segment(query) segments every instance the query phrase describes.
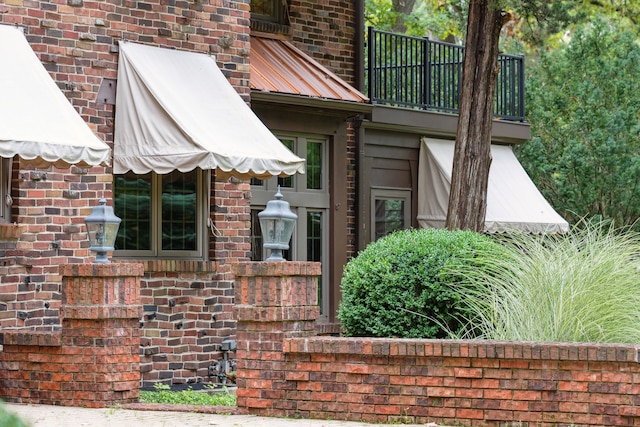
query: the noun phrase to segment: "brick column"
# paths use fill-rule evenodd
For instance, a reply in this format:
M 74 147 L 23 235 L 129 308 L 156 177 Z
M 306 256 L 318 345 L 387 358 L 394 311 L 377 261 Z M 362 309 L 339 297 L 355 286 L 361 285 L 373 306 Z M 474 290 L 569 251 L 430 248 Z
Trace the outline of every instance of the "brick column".
M 74 406 L 86 406 L 101 407 L 120 403 L 137 402 L 139 396 L 140 376 L 140 339 L 139 324 L 142 314 L 142 306 L 140 302 L 140 278 L 143 273 L 143 265 L 127 263 L 95 264 L 69 264 L 59 266 L 62 277 L 62 346 L 69 351 L 68 362 L 74 373 L 73 380 L 65 386 L 73 390 Z
M 321 271 L 321 264 L 310 262 L 249 262 L 235 265 L 235 294 L 237 325 L 237 385 L 238 407 L 252 413 L 264 415 L 276 415 L 289 408 L 290 403 L 286 401 L 285 360 L 282 341 L 286 338 L 311 336 L 315 335 L 315 321 L 319 317 L 318 296 L 318 282 Z
M 89 407 L 107 407 L 116 404 L 137 402 L 139 395 L 140 372 L 139 339 L 139 323 L 142 312 L 140 301 L 140 278 L 144 272 L 142 264 L 66 264 L 59 267 L 62 278 L 62 305 L 60 311 L 62 317 L 62 330 L 54 332 L 39 332 L 28 330 L 0 330 L 0 343 L 5 346 L 0 354 L 0 397 L 10 402 Z

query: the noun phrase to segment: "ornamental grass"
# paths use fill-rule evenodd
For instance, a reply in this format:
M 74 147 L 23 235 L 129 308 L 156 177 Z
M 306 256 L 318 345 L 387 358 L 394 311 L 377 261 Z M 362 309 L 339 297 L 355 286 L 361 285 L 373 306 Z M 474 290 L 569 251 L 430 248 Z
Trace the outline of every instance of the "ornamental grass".
M 461 296 L 461 304 L 466 306 L 463 330 L 450 333 L 453 338 L 462 338 L 528 341 L 640 343 L 640 235 L 632 231 L 617 230 L 607 224 L 586 221 L 579 224 L 565 235 L 545 235 L 515 234 L 499 237 L 503 246 L 485 246 L 470 264 L 460 265 L 458 273 L 465 278 L 455 286 Z

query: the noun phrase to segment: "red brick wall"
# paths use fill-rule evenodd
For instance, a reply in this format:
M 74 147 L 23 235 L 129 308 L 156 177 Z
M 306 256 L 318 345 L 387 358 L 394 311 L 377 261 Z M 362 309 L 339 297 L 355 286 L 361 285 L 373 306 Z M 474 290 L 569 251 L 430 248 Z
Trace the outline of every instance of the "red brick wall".
M 621 426 L 640 425 L 640 346 L 626 345 L 393 339 L 314 337 L 312 324 L 319 314 L 313 310 L 316 281 L 312 280 L 314 271 L 295 264 L 272 268 L 264 263 L 252 263 L 237 269 L 236 299 L 241 302 L 237 309 L 238 341 L 237 363 L 238 407 L 258 415 L 348 420 L 387 423 L 437 423 L 449 425 L 478 425 L 501 426 L 529 425 L 544 426 L 573 425 Z M 292 297 L 283 298 L 283 290 Z
M 424 340 L 357 339 L 319 337 L 304 339 L 284 339 L 285 380 L 279 385 L 291 409 L 279 408 L 280 403 L 274 401 L 271 407 L 256 412 L 293 416 L 385 422 L 438 423 L 472 425 L 514 425 L 519 422 L 539 426 L 574 425 L 638 425 L 640 421 L 640 367 L 637 360 L 640 346 L 534 343 L 430 341 Z
M 290 19 L 292 39 L 294 44 L 349 83 L 353 85 L 355 81 L 355 28 L 354 1 L 340 0 L 290 0 Z
M 216 382 L 216 377 L 208 377 L 208 368 L 221 360 L 223 356 L 220 350 L 220 343 L 226 338 L 235 338 L 236 324 L 233 313 L 234 301 L 233 281 L 225 279 L 224 268 L 215 262 L 163 260 L 143 262 L 145 274 L 141 284 L 141 302 L 145 311 L 141 323 L 141 360 L 142 386 L 150 386 L 156 382 L 173 383 L 184 383 L 188 381 L 204 381 Z

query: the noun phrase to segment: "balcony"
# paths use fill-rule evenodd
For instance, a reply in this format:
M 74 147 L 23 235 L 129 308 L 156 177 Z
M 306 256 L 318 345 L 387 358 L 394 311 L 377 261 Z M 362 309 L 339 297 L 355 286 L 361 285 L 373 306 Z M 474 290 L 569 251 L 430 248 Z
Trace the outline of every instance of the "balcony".
M 368 52 L 366 74 L 369 99 L 375 104 L 456 114 L 459 112 L 464 47 L 458 45 L 375 30 L 371 26 L 368 30 L 367 48 Z M 494 114 L 497 119 L 524 122 L 524 56 L 500 54 L 498 59 L 499 71 L 496 84 Z

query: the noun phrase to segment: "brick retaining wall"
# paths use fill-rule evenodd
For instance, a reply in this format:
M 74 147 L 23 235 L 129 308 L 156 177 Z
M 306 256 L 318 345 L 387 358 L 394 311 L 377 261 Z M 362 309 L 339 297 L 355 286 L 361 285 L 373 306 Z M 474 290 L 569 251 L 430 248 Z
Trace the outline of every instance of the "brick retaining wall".
M 403 422 L 418 423 L 434 422 L 452 425 L 525 426 L 594 425 L 603 426 L 640 426 L 640 346 L 626 345 L 470 341 L 316 337 L 312 325 L 318 315 L 317 310 L 313 263 L 282 263 L 279 267 L 264 263 L 249 263 L 236 268 L 237 332 L 238 344 L 237 361 L 238 407 L 257 415 L 353 420 L 389 423 Z

